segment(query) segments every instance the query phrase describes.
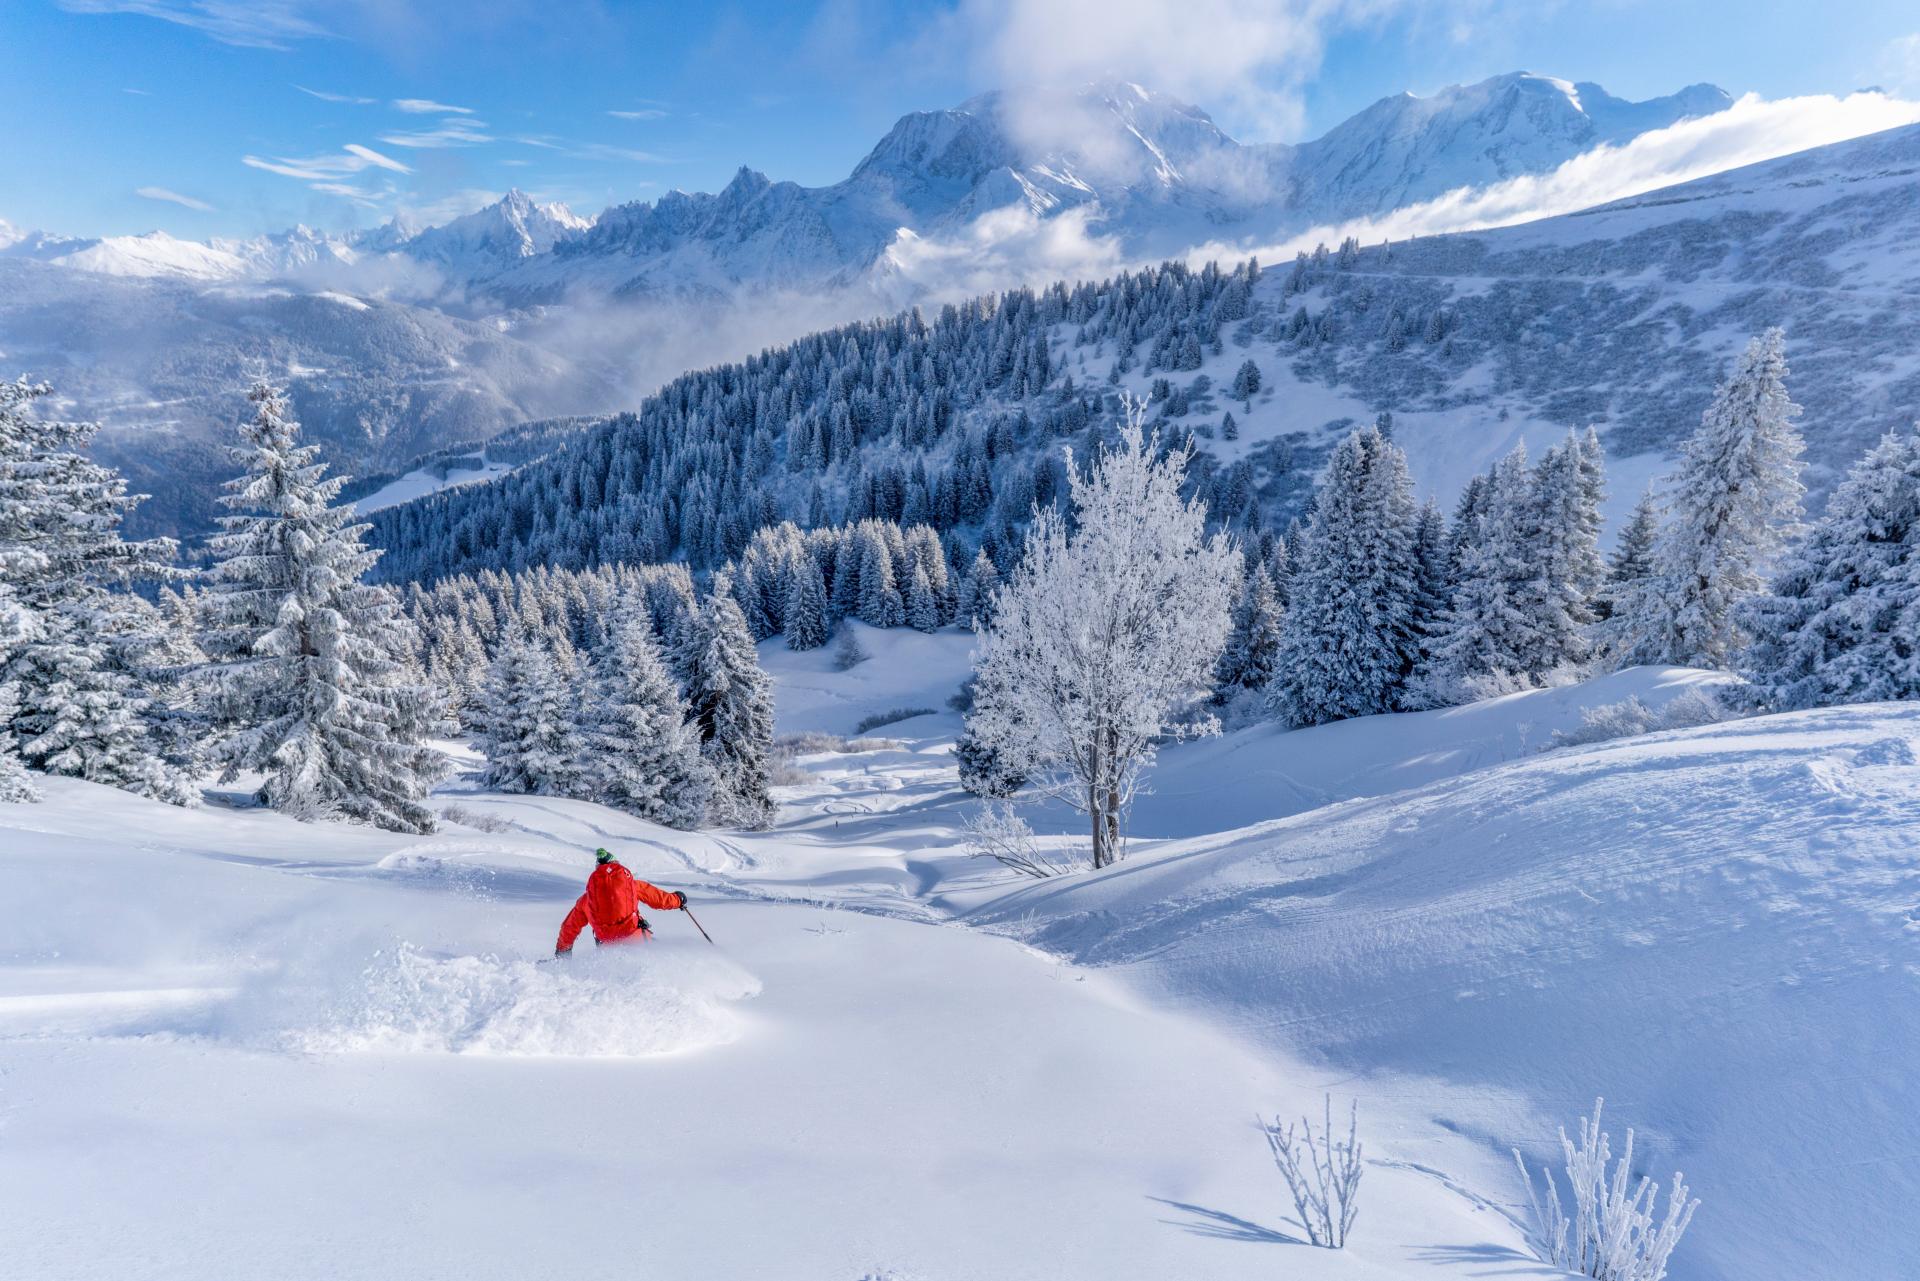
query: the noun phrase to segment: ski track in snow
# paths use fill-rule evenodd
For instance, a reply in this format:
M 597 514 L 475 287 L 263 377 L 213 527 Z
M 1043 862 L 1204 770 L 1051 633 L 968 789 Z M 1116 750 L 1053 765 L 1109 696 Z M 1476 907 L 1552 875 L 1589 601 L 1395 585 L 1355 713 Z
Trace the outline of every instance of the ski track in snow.
M 677 833 L 580 801 L 485 794 L 457 781 L 445 797 L 510 826 L 414 838 L 211 807 L 190 814 L 61 779 L 40 807 L 0 806 L 0 1238 L 21 1277 L 523 1277 L 563 1256 L 592 1206 L 632 1222 L 649 1275 L 940 1278 L 1553 1276 L 1526 1255 L 1509 1146 L 1537 1161 L 1601 1092 L 1617 1144 L 1633 1124 L 1646 1173 L 1684 1168 L 1707 1205 L 1675 1260 L 1674 1281 L 1798 1280 L 1844 1261 L 1851 1276 L 1895 1276 L 1920 1240 L 1883 1209 L 1920 1196 L 1920 1093 L 1911 1081 L 1920 963 L 1920 708 L 1856 707 L 1540 752 L 1585 707 L 1635 694 L 1654 704 L 1710 676 L 1644 670 L 1445 712 L 1362 720 L 1289 736 L 1265 726 L 1170 749 L 1137 809 L 1132 857 L 1103 875 L 1030 884 L 964 855 L 948 749 L 959 718 L 949 711 L 873 731 L 893 745 L 801 756 L 773 831 Z M 781 729 L 845 733 L 878 709 L 939 706 L 964 673 L 969 637 L 863 632 L 875 659 L 841 675 L 823 654 L 762 647 L 780 692 Z M 1339 1254 L 1304 1247 L 1252 1116 L 1318 1114 L 1322 1093 L 1357 1098 L 1370 1163 L 1353 1244 Z M 646 949 L 545 957 L 600 843 L 646 877 L 688 891 L 717 948 L 667 912 Z M 1077 834 L 1076 817 L 1038 811 L 1042 839 Z M 111 886 L 112 921 L 73 913 Z

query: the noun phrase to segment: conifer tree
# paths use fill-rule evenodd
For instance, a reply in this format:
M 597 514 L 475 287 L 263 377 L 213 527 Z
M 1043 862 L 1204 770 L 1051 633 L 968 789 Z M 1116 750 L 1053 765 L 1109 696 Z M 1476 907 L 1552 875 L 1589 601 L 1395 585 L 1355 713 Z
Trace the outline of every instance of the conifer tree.
M 11 726 L 18 709 L 18 684 L 11 679 L 0 679 L 0 802 L 26 802 L 40 800 L 40 794 L 32 784 L 17 751 Z M 4 672 L 14 652 L 32 636 L 35 620 L 15 601 L 11 587 L 0 581 L 0 672 Z
M 212 705 L 230 734 L 219 748 L 227 779 L 244 770 L 263 773 L 260 800 L 299 819 L 345 818 L 399 831 L 432 832 L 436 821 L 423 799 L 445 771 L 444 758 L 424 740 L 439 717 L 413 663 L 418 634 L 391 590 L 361 581 L 380 555 L 361 546 L 366 525 L 353 522 L 351 509 L 331 505 L 344 480 L 326 477 L 315 446 L 299 445 L 299 429 L 278 389 L 258 383 L 249 395 L 257 410 L 233 453 L 246 472 L 226 486 L 223 532 L 213 539 L 214 583 L 205 597 Z
M 1602 589 L 1596 599 L 1596 613 L 1602 624 L 1601 635 L 1607 634 L 1605 623 L 1618 613 L 1620 604 L 1653 569 L 1653 552 L 1659 532 L 1659 512 L 1653 489 L 1649 487 L 1640 497 L 1617 538 L 1615 549 L 1608 561 L 1608 572 Z
M 483 694 L 485 730 L 481 746 L 489 764 L 483 778 L 487 786 L 503 792 L 578 797 L 589 791 L 584 771 L 578 700 L 563 678 L 551 648 L 525 626 L 519 626 L 507 637 L 490 667 Z
M 1782 332 L 1775 328 L 1752 340 L 1728 381 L 1722 384 L 1686 447 L 1654 558 L 1654 570 L 1625 601 L 1623 662 L 1725 667 L 1746 640 L 1738 615 L 1741 604 L 1764 588 L 1762 573 L 1799 529 L 1803 443 L 1793 423 L 1800 411 L 1786 392 L 1787 365 Z
M 960 591 L 956 612 L 958 621 L 964 626 L 976 628 L 990 622 L 995 591 L 1000 586 L 1000 575 L 991 557 L 981 548 L 976 551 Z
M 1216 672 L 1216 701 L 1223 703 L 1240 691 L 1264 689 L 1271 682 L 1278 665 L 1283 612 L 1264 561 L 1253 560 L 1233 607 L 1231 629 Z
M 0 667 L 0 684 L 11 686 L 13 705 L 4 727 L 28 766 L 51 773 L 71 775 L 184 805 L 198 804 L 198 792 L 185 772 L 164 757 L 145 716 L 153 700 L 130 658 L 157 642 L 155 612 L 123 589 L 134 579 L 166 579 L 173 546 L 169 540 L 130 542 L 121 537 L 122 520 L 139 499 L 127 494 L 124 479 L 81 453 L 98 425 L 39 419 L 30 406 L 52 389 L 23 379 L 0 384 L 0 583 L 32 622 Z
M 650 621 L 643 609 L 625 608 L 619 612 L 594 659 L 588 714 L 581 738 L 580 775 L 595 800 L 665 825 L 686 830 L 697 826 L 704 816 L 713 783 L 701 754 L 699 736 L 686 720 L 686 705 L 659 652 Z
M 785 609 L 785 641 L 790 650 L 816 649 L 825 645 L 830 633 L 826 588 L 819 564 L 811 555 L 803 554 L 795 565 L 790 592 Z
M 773 730 L 771 687 L 724 574 L 715 576 L 711 590 L 680 640 L 691 721 L 701 738 L 703 755 L 714 776 L 712 811 L 719 822 L 758 829 L 770 825 L 775 809 L 770 795 L 769 762 Z
M 1769 593 L 1752 600 L 1744 613 L 1755 640 L 1741 659 L 1757 700 L 1773 711 L 1866 701 L 1920 699 L 1920 429 L 1886 436 L 1854 466 L 1832 496 L 1825 515 L 1805 543 L 1788 556 Z
M 1497 464 L 1485 490 L 1485 513 L 1473 518 L 1478 526 L 1459 554 L 1451 604 L 1430 647 L 1431 661 L 1421 683 L 1421 702 L 1430 705 L 1449 705 L 1491 693 L 1529 686 L 1542 671 L 1551 648 L 1546 636 L 1547 568 L 1542 558 L 1541 507 L 1523 443 Z
M 913 629 L 929 634 L 938 630 L 940 624 L 939 607 L 924 567 L 915 565 L 906 605 L 906 621 Z
M 1250 410 L 1250 399 L 1260 390 L 1262 383 L 1262 376 L 1257 364 L 1250 357 L 1238 368 L 1232 387 L 1232 395 Z
M 1283 622 L 1278 672 L 1269 690 L 1269 705 L 1289 724 L 1301 726 L 1395 710 L 1420 652 L 1417 511 L 1403 453 L 1370 426 L 1353 432 L 1334 449 L 1317 490 L 1313 512 L 1300 544 L 1295 546 L 1290 598 Z

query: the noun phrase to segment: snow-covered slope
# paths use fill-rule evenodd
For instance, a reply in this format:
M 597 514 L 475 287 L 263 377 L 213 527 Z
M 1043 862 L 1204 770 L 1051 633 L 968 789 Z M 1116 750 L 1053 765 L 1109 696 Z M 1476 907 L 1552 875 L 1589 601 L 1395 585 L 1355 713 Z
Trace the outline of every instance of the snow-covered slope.
M 886 729 L 895 739 L 849 753 L 809 743 L 772 832 L 675 834 L 582 802 L 485 794 L 458 782 L 435 798 L 459 820 L 429 839 L 295 823 L 255 809 L 184 812 L 62 779 L 42 806 L 0 806 L 0 1051 L 8 1069 L 0 1205 L 10 1264 L 32 1276 L 520 1277 L 578 1251 L 583 1214 L 641 1223 L 636 1253 L 659 1276 L 1299 1278 L 1311 1280 L 1554 1276 L 1524 1254 L 1509 1144 L 1543 1156 L 1553 1133 L 1605 1093 L 1613 1128 L 1635 1125 L 1642 1170 L 1684 1169 L 1706 1203 L 1674 1261 L 1673 1281 L 1899 1277 L 1914 1254 L 1920 1003 L 1915 1001 L 1920 708 L 1838 708 L 1539 754 L 1545 732 L 1629 691 L 1655 700 L 1700 678 L 1647 670 L 1586 687 L 1283 735 L 1260 730 L 1168 750 L 1129 861 L 1101 875 L 1027 884 L 963 856 L 950 757 L 951 712 Z M 1303 1247 L 1250 1114 L 1316 1108 L 1322 1092 L 1357 1100 L 1369 1161 L 1353 1243 L 1339 1254 Z M 885 677 L 764 646 L 786 732 L 827 727 L 901 703 L 934 705 L 951 687 L 958 636 L 886 633 Z M 648 950 L 536 965 L 600 843 L 661 884 L 687 889 L 718 950 L 668 914 Z M 111 928 L 75 905 L 113 902 Z

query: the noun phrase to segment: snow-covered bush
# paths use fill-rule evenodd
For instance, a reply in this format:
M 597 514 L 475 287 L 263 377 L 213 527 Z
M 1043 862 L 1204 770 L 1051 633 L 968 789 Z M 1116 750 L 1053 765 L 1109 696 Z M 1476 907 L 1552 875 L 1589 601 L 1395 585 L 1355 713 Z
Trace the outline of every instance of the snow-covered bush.
M 455 804 L 448 804 L 439 811 L 439 816 L 443 821 L 489 833 L 498 833 L 511 830 L 514 826 L 512 821 L 499 815 L 483 811 L 474 810 Z
M 853 628 L 843 628 L 833 654 L 833 663 L 835 670 L 843 672 L 850 670 L 871 657 L 870 653 L 862 646 Z
M 1039 846 L 1029 825 L 1016 814 L 1011 804 L 1003 801 L 986 801 L 964 822 L 965 847 L 971 856 L 990 858 L 1023 875 L 1044 878 L 1079 870 L 1081 866 L 1068 851 L 1050 851 Z
M 1555 732 L 1548 749 L 1590 744 L 1665 730 L 1691 728 L 1728 719 L 1730 712 L 1710 690 L 1695 688 L 1681 692 L 1660 709 L 1650 708 L 1635 695 L 1618 702 L 1583 709 L 1583 725 L 1577 730 Z
M 1262 1126 L 1275 1163 L 1290 1190 L 1298 1221 L 1314 1245 L 1334 1249 L 1343 1248 L 1357 1213 L 1358 1191 L 1363 1172 L 1362 1146 L 1357 1138 L 1357 1101 L 1351 1103 L 1347 1138 L 1338 1141 L 1332 1128 L 1330 1095 L 1324 1101 L 1322 1129 L 1317 1133 L 1304 1115 L 1298 1131 L 1278 1117 Z
M 1542 1262 L 1600 1281 L 1663 1281 L 1670 1256 L 1699 1206 L 1677 1171 L 1672 1179 L 1664 1215 L 1655 1214 L 1658 1190 L 1651 1177 L 1644 1176 L 1629 1189 L 1635 1133 L 1629 1128 L 1624 1151 L 1610 1172 L 1609 1136 L 1599 1128 L 1603 1101 L 1597 1098 L 1591 1119 L 1582 1118 L 1578 1145 L 1560 1131 L 1566 1179 L 1572 1198 L 1571 1215 L 1564 1208 L 1550 1170 L 1542 1168 L 1539 1193 L 1520 1153 L 1514 1150 L 1514 1159 L 1527 1189 L 1532 1216 L 1531 1245 Z
M 923 707 L 898 707 L 864 716 L 855 726 L 855 734 L 864 734 L 871 730 L 917 717 L 936 714 L 936 709 Z

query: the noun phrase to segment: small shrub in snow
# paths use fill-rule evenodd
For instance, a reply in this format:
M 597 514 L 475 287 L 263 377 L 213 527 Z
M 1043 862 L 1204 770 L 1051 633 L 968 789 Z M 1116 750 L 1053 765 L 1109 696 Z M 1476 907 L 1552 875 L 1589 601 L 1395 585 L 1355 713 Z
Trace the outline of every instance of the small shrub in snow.
M 851 628 L 842 630 L 833 654 L 833 664 L 836 670 L 844 672 L 850 670 L 871 657 L 868 651 L 861 645 L 857 636 Z
M 1690 689 L 1676 696 L 1660 709 L 1650 708 L 1636 696 L 1583 710 L 1583 725 L 1577 730 L 1555 732 L 1549 747 L 1565 747 L 1597 743 L 1664 730 L 1689 728 L 1718 722 L 1728 718 L 1728 711 L 1711 692 L 1703 689 Z
M 1299 1222 L 1314 1245 L 1334 1249 L 1343 1248 L 1357 1213 L 1357 1194 L 1363 1171 L 1362 1148 L 1357 1139 L 1357 1101 L 1350 1106 L 1349 1131 L 1344 1141 L 1336 1140 L 1331 1123 L 1331 1103 L 1328 1095 L 1324 1104 L 1322 1130 L 1317 1134 L 1303 1115 L 1297 1135 L 1293 1125 L 1277 1118 L 1262 1125 L 1276 1165 L 1289 1187 Z
M 1029 825 L 1016 814 L 1010 803 L 990 801 L 982 804 L 963 826 L 966 848 L 971 856 L 991 858 L 1027 877 L 1044 878 L 1078 871 L 1078 864 L 1064 851 L 1048 851 L 1037 845 Z
M 1663 1281 L 1671 1252 L 1688 1226 L 1699 1201 L 1690 1199 L 1681 1175 L 1674 1174 L 1664 1216 L 1656 1216 L 1657 1187 L 1645 1176 L 1629 1191 L 1635 1133 L 1629 1128 L 1624 1153 L 1609 1175 L 1609 1138 L 1599 1127 L 1603 1100 L 1597 1099 L 1592 1118 L 1582 1118 L 1578 1146 L 1560 1131 L 1567 1181 L 1573 1200 L 1571 1216 L 1564 1210 L 1551 1171 L 1542 1168 L 1540 1194 L 1517 1149 L 1513 1157 L 1527 1186 L 1533 1221 L 1531 1241 L 1537 1257 L 1547 1264 L 1602 1281 Z
M 845 742 L 841 750 L 847 753 L 861 753 L 866 752 L 898 750 L 904 746 L 902 740 L 880 737 L 858 737 Z
M 473 810 L 457 805 L 448 805 L 440 810 L 441 819 L 447 822 L 489 833 L 498 833 L 510 830 L 515 826 L 510 820 L 495 814 Z
M 936 709 L 923 707 L 915 708 L 900 707 L 868 715 L 860 720 L 855 727 L 856 734 L 862 734 L 877 728 L 921 716 L 936 714 Z
M 805 731 L 780 737 L 773 743 L 773 752 L 776 759 L 789 761 L 800 755 L 828 752 L 842 752 L 846 750 L 846 740 L 840 736 L 818 731 Z

